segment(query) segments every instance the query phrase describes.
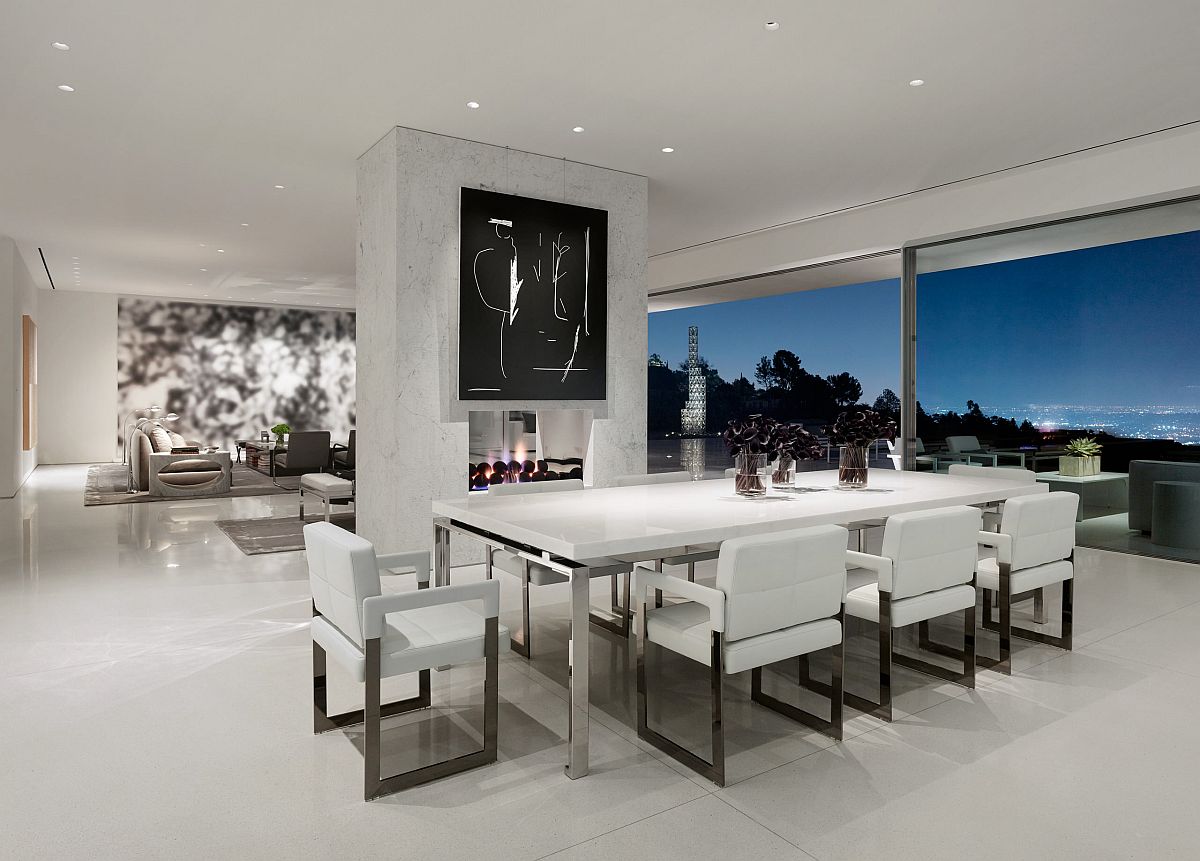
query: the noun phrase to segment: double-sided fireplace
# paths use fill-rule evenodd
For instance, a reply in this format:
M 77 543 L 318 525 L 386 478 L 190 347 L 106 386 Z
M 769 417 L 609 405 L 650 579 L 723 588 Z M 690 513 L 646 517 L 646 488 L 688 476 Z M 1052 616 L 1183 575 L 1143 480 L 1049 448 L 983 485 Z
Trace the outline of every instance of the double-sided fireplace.
M 584 478 L 584 461 L 590 437 L 591 412 L 582 410 L 497 411 L 472 410 L 469 416 L 468 491 L 485 491 L 494 485 Z

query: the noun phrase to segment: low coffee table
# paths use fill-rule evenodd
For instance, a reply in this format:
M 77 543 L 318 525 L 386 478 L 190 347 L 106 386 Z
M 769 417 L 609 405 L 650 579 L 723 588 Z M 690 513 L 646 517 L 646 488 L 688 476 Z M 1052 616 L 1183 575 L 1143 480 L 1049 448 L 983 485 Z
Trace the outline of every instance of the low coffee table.
M 287 451 L 286 446 L 282 446 L 273 441 L 247 440 L 239 442 L 246 453 L 246 463 L 250 468 L 267 475 L 274 479 L 274 462 L 276 453 L 283 453 Z

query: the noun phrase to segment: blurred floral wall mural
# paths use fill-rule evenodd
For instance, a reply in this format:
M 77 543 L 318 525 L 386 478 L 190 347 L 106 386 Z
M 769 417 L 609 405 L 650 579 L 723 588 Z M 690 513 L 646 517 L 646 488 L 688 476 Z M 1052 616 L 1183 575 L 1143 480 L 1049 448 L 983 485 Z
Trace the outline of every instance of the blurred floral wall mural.
M 283 421 L 294 430 L 330 430 L 334 441 L 345 442 L 355 423 L 355 315 L 349 312 L 218 305 L 126 298 L 118 301 L 118 424 L 131 411 L 154 403 L 181 417 L 167 427 L 203 444 L 232 449 L 235 439 L 257 437 L 260 431 Z M 118 426 L 118 448 L 123 444 Z

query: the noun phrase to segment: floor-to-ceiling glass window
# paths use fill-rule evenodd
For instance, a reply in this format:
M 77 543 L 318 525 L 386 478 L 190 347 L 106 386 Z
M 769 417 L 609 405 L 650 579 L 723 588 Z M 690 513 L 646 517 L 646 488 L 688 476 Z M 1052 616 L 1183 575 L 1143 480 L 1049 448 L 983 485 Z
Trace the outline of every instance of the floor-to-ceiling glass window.
M 916 434 L 925 456 L 917 468 L 960 462 L 1031 469 L 1052 488 L 1080 493 L 1081 513 L 1079 544 L 1200 562 L 1200 206 L 1189 201 L 961 239 L 916 249 Z
M 872 406 L 899 418 L 899 280 L 892 279 L 653 312 L 649 320 L 648 399 L 649 470 L 653 472 L 686 469 L 698 477 L 721 475 L 732 463 L 719 436 L 729 421 L 757 413 L 800 424 L 819 435 L 842 411 L 857 405 Z M 890 468 L 886 447 L 874 451 L 880 465 Z M 836 451 L 830 460 L 805 465 L 819 468 L 836 465 Z

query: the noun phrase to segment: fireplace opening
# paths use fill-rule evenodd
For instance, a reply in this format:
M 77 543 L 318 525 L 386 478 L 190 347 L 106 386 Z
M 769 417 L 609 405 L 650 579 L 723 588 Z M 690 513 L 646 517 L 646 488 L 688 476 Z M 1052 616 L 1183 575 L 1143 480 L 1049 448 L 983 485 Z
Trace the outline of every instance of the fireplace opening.
M 584 460 L 590 437 L 591 411 L 573 410 L 523 411 L 490 411 L 472 410 L 469 417 L 468 491 L 479 492 L 498 484 L 537 482 L 584 478 Z

